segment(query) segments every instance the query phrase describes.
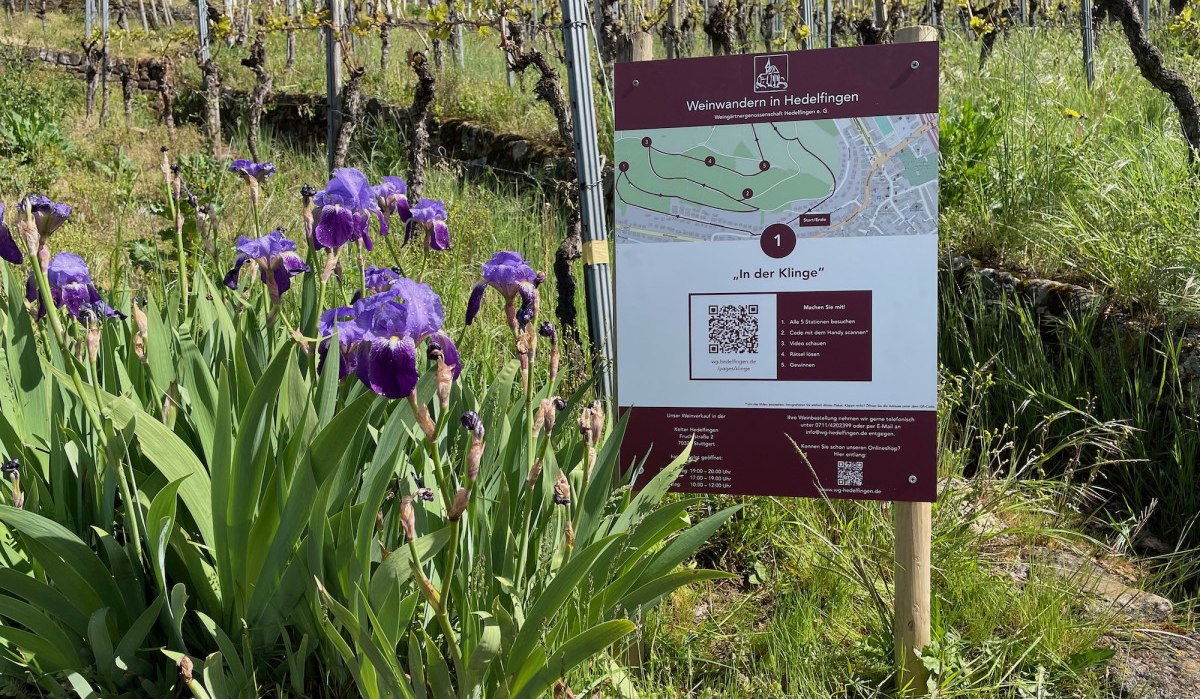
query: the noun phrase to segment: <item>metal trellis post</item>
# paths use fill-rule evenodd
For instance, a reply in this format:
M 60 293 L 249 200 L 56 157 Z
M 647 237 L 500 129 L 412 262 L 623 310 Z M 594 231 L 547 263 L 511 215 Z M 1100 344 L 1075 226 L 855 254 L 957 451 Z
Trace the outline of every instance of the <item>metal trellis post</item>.
M 207 20 L 207 7 L 206 0 L 196 0 L 197 24 L 197 40 L 198 44 L 200 61 L 205 63 L 209 58 L 208 25 Z
M 1088 89 L 1092 88 L 1094 81 L 1094 41 L 1092 4 L 1091 0 L 1081 0 L 1081 30 L 1083 46 L 1083 57 Z
M 342 16 L 343 18 L 342 0 L 328 0 L 329 19 L 330 23 L 325 29 L 326 39 L 327 137 L 327 164 L 331 174 L 334 167 L 334 157 L 340 117 L 340 97 L 342 78 L 342 66 L 340 53 Z
M 612 328 L 613 301 L 606 222 L 606 210 L 601 173 L 594 99 L 592 83 L 586 0 L 562 0 L 564 44 L 575 142 L 574 146 L 579 184 L 584 260 L 584 277 L 589 331 L 593 361 L 597 377 L 597 392 L 604 397 L 614 396 Z
M 813 23 L 814 16 L 813 7 L 813 0 L 803 0 L 801 7 L 803 15 L 801 20 L 804 27 L 808 30 L 808 34 L 804 39 L 802 45 L 804 49 L 808 49 L 813 48 L 814 44 Z

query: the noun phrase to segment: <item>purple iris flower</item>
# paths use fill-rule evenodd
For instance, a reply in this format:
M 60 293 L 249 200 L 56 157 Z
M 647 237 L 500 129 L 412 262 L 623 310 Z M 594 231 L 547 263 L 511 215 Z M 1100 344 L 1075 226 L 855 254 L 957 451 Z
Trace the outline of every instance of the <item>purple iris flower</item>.
M 428 248 L 434 250 L 446 250 L 450 248 L 450 239 L 446 220 L 448 216 L 444 204 L 440 201 L 428 199 L 420 199 L 412 208 L 412 219 L 406 228 L 405 245 L 409 242 L 417 226 L 423 227 L 428 234 Z
M 391 288 L 392 284 L 402 278 L 398 268 L 393 268 L 369 266 L 364 270 L 365 287 L 367 291 L 375 293 L 384 292 Z
M 417 366 L 417 344 L 427 340 L 431 348 L 436 348 L 457 379 L 461 368 L 460 356 L 451 338 L 441 330 L 444 314 L 440 297 L 425 284 L 402 278 L 394 283 L 389 291 L 363 299 L 355 304 L 355 322 L 362 334 L 355 363 L 357 375 L 363 383 L 376 393 L 392 399 L 402 398 L 411 394 L 419 378 Z
M 252 179 L 256 185 L 265 181 L 276 173 L 276 168 L 272 162 L 259 163 L 249 160 L 243 159 L 233 160 L 229 167 L 229 172 L 238 174 L 249 183 Z
M 20 249 L 12 235 L 10 229 L 3 221 L 4 206 L 0 202 L 0 259 L 3 259 L 13 264 L 21 264 L 23 261 L 23 255 Z
M 336 329 L 340 353 L 339 380 L 344 379 L 355 370 L 357 363 L 357 350 L 363 336 L 363 332 L 357 322 L 357 313 L 354 307 L 336 307 L 324 311 L 319 318 L 318 331 L 322 337 L 331 337 Z M 317 370 L 323 370 L 331 339 L 324 339 L 318 349 L 320 362 Z
M 380 184 L 371 188 L 376 197 L 378 205 L 385 216 L 397 214 L 401 222 L 407 222 L 411 217 L 411 213 L 407 193 L 407 184 L 402 178 L 391 176 L 384 176 Z
M 231 289 L 236 289 L 241 268 L 252 260 L 258 264 L 261 281 L 267 285 L 273 304 L 279 304 L 281 295 L 290 288 L 291 278 L 303 272 L 308 272 L 309 268 L 295 251 L 296 243 L 283 236 L 282 227 L 265 236 L 254 239 L 238 237 L 236 248 L 238 253 L 235 259 L 234 266 L 224 278 L 224 284 Z
M 67 252 L 56 254 L 48 265 L 47 276 L 52 300 L 57 307 L 65 307 L 72 316 L 78 319 L 87 320 L 89 315 L 101 318 L 125 318 L 123 314 L 115 310 L 102 300 L 91 278 L 87 264 L 80 256 Z M 44 317 L 46 310 L 39 297 L 35 280 L 31 273 L 26 284 L 26 297 L 30 302 L 39 301 L 38 318 Z
M 319 217 L 315 227 L 314 236 L 317 249 L 338 249 L 353 241 L 361 241 L 368 251 L 373 247 L 369 232 L 369 216 L 373 214 L 379 219 L 381 235 L 387 235 L 388 227 L 387 220 L 367 179 L 359 170 L 352 168 L 340 168 L 335 171 L 325 190 L 316 194 L 313 202 L 319 209 Z
M 466 315 L 466 324 L 470 325 L 480 309 L 484 292 L 489 286 L 505 297 L 511 320 L 515 319 L 522 327 L 532 319 L 537 299 L 537 291 L 538 275 L 526 261 L 517 252 L 503 251 L 495 253 L 490 260 L 482 265 L 483 280 L 475 285 L 469 297 Z M 519 310 L 515 309 L 514 301 L 517 295 L 521 296 L 522 304 Z
M 59 228 L 63 225 L 72 212 L 72 207 L 66 204 L 54 202 L 42 195 L 28 195 L 17 205 L 20 210 L 29 207 L 32 213 L 32 217 L 40 238 L 43 243 Z

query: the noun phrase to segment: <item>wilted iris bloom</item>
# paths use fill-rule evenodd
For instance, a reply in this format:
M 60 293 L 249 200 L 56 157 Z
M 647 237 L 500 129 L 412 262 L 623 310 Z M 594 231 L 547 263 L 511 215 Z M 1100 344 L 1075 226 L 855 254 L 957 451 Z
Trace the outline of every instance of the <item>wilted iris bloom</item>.
M 296 243 L 283 236 L 282 227 L 265 236 L 253 239 L 238 237 L 236 248 L 238 253 L 235 259 L 234 266 L 225 277 L 224 284 L 231 289 L 236 289 L 241 268 L 252 260 L 258 265 L 261 281 L 266 284 L 273 304 L 279 304 L 281 295 L 290 288 L 291 278 L 303 272 L 308 272 L 309 268 L 295 251 Z
M 378 205 L 386 218 L 394 214 L 398 216 L 401 222 L 407 223 L 412 216 L 407 195 L 407 184 L 402 178 L 391 176 L 384 176 L 380 185 L 373 186 L 372 190 L 376 197 Z
M 364 174 L 355 168 L 342 168 L 335 171 L 325 190 L 315 195 L 314 202 L 319 210 L 314 236 L 317 249 L 338 249 L 350 242 L 361 241 L 367 250 L 373 249 L 369 232 L 370 215 L 376 216 L 380 224 L 380 233 L 385 236 L 388 231 L 387 220 L 379 206 L 376 196 Z
M 57 307 L 65 307 L 72 316 L 81 320 L 88 320 L 93 317 L 104 318 L 125 317 L 102 300 L 92 280 L 86 262 L 76 254 L 66 252 L 55 255 L 48 265 L 47 276 L 52 300 Z M 30 302 L 39 301 L 38 318 L 44 317 L 46 311 L 38 293 L 35 279 L 31 273 L 26 284 L 26 297 Z
M 410 396 L 418 381 L 417 345 L 427 339 L 431 347 L 435 347 L 456 378 L 461 368 L 458 352 L 451 338 L 441 330 L 444 316 L 440 297 L 427 285 L 403 278 L 394 283 L 389 291 L 363 299 L 356 304 L 356 322 L 363 334 L 358 350 L 356 372 L 362 382 L 378 394 L 394 399 Z
M 418 226 L 424 229 L 428 235 L 428 248 L 434 250 L 446 250 L 450 248 L 450 240 L 448 228 L 446 223 L 447 213 L 445 206 L 441 201 L 426 199 L 420 199 L 412 208 L 412 217 L 406 229 L 405 244 L 409 242 L 415 230 Z
M 0 259 L 3 259 L 13 264 L 22 264 L 24 256 L 12 235 L 10 228 L 3 222 L 4 206 L 0 202 Z
M 41 242 L 44 244 L 54 232 L 64 224 L 72 212 L 72 207 L 66 204 L 55 202 L 42 195 L 28 195 L 17 205 L 20 210 L 29 209 Z
M 499 292 L 506 300 L 506 308 L 510 323 L 514 330 L 525 325 L 532 319 L 537 300 L 537 284 L 540 277 L 518 253 L 509 251 L 498 252 L 486 263 L 482 265 L 483 280 L 475 285 L 468 300 L 465 324 L 470 325 L 480 309 L 484 292 L 489 286 Z M 518 295 L 522 298 L 520 309 L 516 309 L 515 300 Z
M 276 173 L 276 168 L 272 162 L 259 163 L 249 160 L 243 159 L 233 160 L 229 167 L 230 172 L 238 174 L 248 183 L 253 182 L 252 186 L 264 182 Z
M 276 170 L 274 164 L 269 162 L 259 163 L 244 159 L 233 160 L 229 167 L 229 171 L 240 175 L 249 187 L 252 202 L 257 205 L 259 198 L 260 184 L 275 174 Z

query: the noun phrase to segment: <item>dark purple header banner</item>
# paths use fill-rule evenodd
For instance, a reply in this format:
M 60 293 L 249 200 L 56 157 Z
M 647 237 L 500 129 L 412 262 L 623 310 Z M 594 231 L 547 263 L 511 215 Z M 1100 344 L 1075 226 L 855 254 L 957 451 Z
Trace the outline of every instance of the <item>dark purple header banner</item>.
M 911 43 L 660 61 L 618 63 L 615 68 L 616 131 L 626 130 L 933 113 L 938 112 L 938 44 L 934 42 Z

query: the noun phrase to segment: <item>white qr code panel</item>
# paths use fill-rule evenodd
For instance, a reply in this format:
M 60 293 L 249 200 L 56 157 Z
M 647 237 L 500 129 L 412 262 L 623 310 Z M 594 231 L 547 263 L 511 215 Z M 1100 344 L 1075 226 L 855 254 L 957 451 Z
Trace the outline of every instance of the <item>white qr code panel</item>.
M 710 354 L 759 354 L 760 330 L 758 304 L 709 304 L 708 309 L 708 341 Z
M 690 379 L 697 380 L 772 380 L 777 379 L 777 299 L 775 294 L 691 294 L 690 299 Z
M 863 486 L 863 468 L 864 462 L 860 460 L 851 461 L 837 460 L 837 485 L 842 487 L 847 486 Z

